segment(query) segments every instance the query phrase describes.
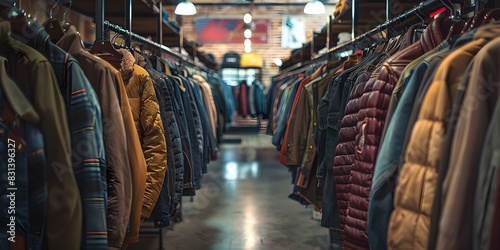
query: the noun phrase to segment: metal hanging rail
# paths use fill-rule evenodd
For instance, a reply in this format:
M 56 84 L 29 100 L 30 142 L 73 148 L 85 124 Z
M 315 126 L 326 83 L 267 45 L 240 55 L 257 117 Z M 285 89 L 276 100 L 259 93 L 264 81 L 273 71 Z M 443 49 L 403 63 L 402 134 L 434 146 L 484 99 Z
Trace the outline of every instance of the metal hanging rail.
M 429 0 L 423 2 L 417 6 L 401 15 L 398 16 L 382 24 L 363 34 L 356 37 L 352 40 L 346 43 L 339 45 L 328 50 L 325 54 L 335 54 L 338 58 L 338 54 L 349 50 L 353 50 L 361 49 L 367 47 L 372 47 L 373 45 L 383 41 L 391 37 L 382 38 L 380 35 L 382 32 L 390 27 L 405 21 L 418 15 L 422 13 L 427 14 L 439 8 L 444 6 L 441 0 Z M 323 54 L 315 57 L 315 58 L 319 58 L 325 56 Z
M 185 56 L 165 46 L 148 39 L 137 34 L 133 32 L 129 32 L 129 31 L 116 24 L 111 24 L 107 19 L 104 23 L 104 28 L 115 32 L 121 35 L 128 37 L 132 40 L 136 41 L 149 47 L 158 49 L 163 53 L 165 53 L 179 60 L 178 63 L 189 67 L 202 69 L 208 71 L 210 70 L 204 66 Z

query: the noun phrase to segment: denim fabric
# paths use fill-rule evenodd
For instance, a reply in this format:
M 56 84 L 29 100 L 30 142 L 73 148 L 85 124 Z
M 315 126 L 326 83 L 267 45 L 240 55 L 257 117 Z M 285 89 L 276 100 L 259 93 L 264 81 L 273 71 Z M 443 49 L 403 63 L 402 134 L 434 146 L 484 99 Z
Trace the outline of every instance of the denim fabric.
M 166 164 L 173 164 L 175 168 L 175 174 L 174 179 L 175 183 L 174 188 L 174 194 L 172 202 L 169 204 L 172 206 L 170 214 L 174 214 L 178 206 L 181 201 L 183 189 L 184 177 L 184 168 L 185 164 L 183 154 L 183 146 L 181 128 L 181 123 L 176 116 L 174 90 L 172 84 L 168 79 L 169 78 L 165 78 L 161 86 L 161 90 L 163 94 L 163 98 L 165 103 L 165 107 L 167 116 L 167 121 L 169 125 L 170 134 L 173 146 L 174 162 Z M 172 194 L 172 191 L 169 192 Z
M 160 110 L 161 118 L 165 132 L 164 134 L 167 147 L 167 170 L 160 194 L 153 210 L 151 218 L 154 222 L 154 226 L 157 228 L 169 227 L 171 223 L 170 218 L 178 205 L 178 201 L 175 200 L 177 193 L 182 193 L 182 183 L 176 182 L 178 168 L 183 167 L 183 161 L 179 162 L 179 159 L 183 160 L 182 155 L 182 147 L 180 139 L 180 133 L 175 118 L 172 120 L 172 97 L 166 85 L 167 80 L 165 75 L 155 70 L 150 61 L 146 56 L 141 54 L 143 56 L 136 57 L 136 63 L 141 66 L 147 71 L 154 83 L 154 87 Z
M 161 79 L 154 79 L 152 72 L 148 72 L 152 78 L 154 82 L 154 87 L 159 106 L 160 114 L 164 129 L 165 133 L 164 132 L 167 149 L 167 170 L 158 199 L 153 210 L 152 215 L 155 221 L 155 227 L 166 227 L 170 226 L 170 215 L 171 201 L 173 197 L 171 192 L 175 189 L 175 182 L 173 178 L 175 174 L 174 157 L 173 149 L 173 145 L 170 128 L 168 121 L 164 99 L 162 93 L 161 88 L 158 83 Z
M 107 249 L 108 244 L 107 237 L 106 212 L 107 200 L 106 168 L 104 144 L 102 137 L 102 126 L 100 106 L 95 92 L 76 60 L 66 52 L 49 41 L 49 36 L 43 28 L 36 29 L 37 23 L 32 26 L 39 32 L 30 42 L 33 47 L 46 57 L 52 65 L 61 89 L 61 93 L 66 103 L 69 126 L 71 133 L 72 159 L 74 173 L 80 190 L 83 209 L 83 224 L 82 249 Z
M 280 86 L 285 83 L 292 79 L 292 78 L 293 77 L 289 76 L 282 80 L 273 84 L 269 90 L 267 96 L 267 102 L 266 102 L 268 105 L 267 109 L 268 111 L 267 112 L 269 119 L 268 125 L 266 129 L 266 134 L 271 135 L 275 134 L 272 128 L 275 126 L 273 119 L 270 119 L 275 115 L 273 110 L 274 106 L 274 101 L 277 97 L 277 93 Z
M 203 152 L 203 131 L 201 122 L 200 115 L 196 102 L 191 83 L 186 79 L 181 77 L 183 84 L 187 91 L 182 92 L 185 110 L 186 108 L 187 112 L 187 120 L 189 125 L 188 128 L 189 129 L 192 148 L 192 153 L 190 158 L 193 168 L 193 177 L 195 189 L 201 189 L 202 166 L 203 158 L 202 160 Z
M 219 77 L 209 76 L 208 79 L 209 83 L 215 85 L 216 87 L 217 85 L 220 90 L 223 97 L 224 106 L 226 111 L 223 113 L 225 118 L 226 123 L 230 123 L 233 119 L 233 115 L 235 110 L 236 110 L 236 103 L 235 105 L 231 87 L 225 82 L 221 79 Z
M 255 116 L 261 115 L 266 116 L 266 106 L 267 108 L 264 92 L 264 86 L 261 81 L 255 80 L 252 84 L 251 89 L 254 89 L 250 92 L 252 93 L 253 91 L 253 109 L 254 113 L 250 115 Z
M 331 82 L 330 87 L 326 95 L 320 101 L 318 107 L 318 126 L 319 130 L 317 134 L 320 139 L 319 145 L 324 145 L 324 147 L 319 147 L 318 151 L 324 151 L 324 158 L 317 170 L 324 172 L 323 189 L 323 207 L 322 220 L 321 224 L 323 227 L 340 229 L 340 219 L 338 212 L 335 189 L 335 186 L 333 182 L 333 170 L 332 168 L 334 152 L 340 128 L 340 123 L 343 111 L 347 102 L 342 103 L 343 99 L 347 100 L 349 99 L 344 97 L 344 91 L 349 95 L 349 91 L 345 91 L 344 90 L 344 81 L 341 81 L 347 78 L 348 74 L 343 74 L 338 76 L 335 81 Z M 341 238 L 334 240 L 341 241 Z
M 10 244 L 7 238 L 12 236 L 7 233 L 11 228 L 6 224 L 10 223 L 9 217 L 14 215 L 16 219 L 15 223 L 16 241 L 22 239 L 18 236 L 24 236 L 25 243 L 27 249 L 42 249 L 45 229 L 47 194 L 47 170 L 44 146 L 44 139 L 42 133 L 35 125 L 23 120 L 18 120 L 17 125 L 17 131 L 15 131 L 15 125 L 5 119 L 0 124 L 0 152 L 4 152 L 1 156 L 0 171 L 1 169 L 0 180 L 1 185 L 0 190 L 0 227 L 2 231 L 0 233 L 0 249 L 8 249 Z M 8 153 L 8 149 L 12 149 L 15 144 L 15 163 L 13 161 L 15 176 L 14 186 L 10 186 L 8 170 L 13 166 L 9 166 Z M 2 89 L 0 89 L 0 116 L 4 117 L 5 113 L 9 107 L 5 99 Z M 15 210 L 9 208 L 11 199 L 10 192 L 15 191 Z M 16 143 L 9 146 L 9 139 L 14 139 Z M 17 188 L 17 190 L 9 190 L 8 188 Z
M 195 96 L 196 103 L 200 113 L 201 122 L 203 130 L 204 139 L 203 150 L 203 160 L 202 173 L 206 173 L 208 169 L 207 168 L 210 158 L 211 153 L 217 151 L 217 142 L 211 131 L 213 131 L 208 116 L 208 114 L 203 104 L 202 99 L 203 98 L 202 93 L 201 87 L 195 82 L 193 92 Z
M 323 183 L 323 215 L 321 225 L 334 230 L 340 230 L 340 219 L 337 198 L 335 188 L 333 168 L 333 159 L 335 155 L 335 149 L 337 145 L 341 122 L 344 116 L 346 106 L 349 100 L 351 90 L 354 86 L 357 79 L 362 73 L 368 74 L 374 70 L 376 65 L 387 57 L 384 55 L 372 54 L 357 65 L 343 72 L 332 79 L 328 90 L 324 97 L 320 100 L 318 107 L 318 126 L 315 140 L 318 142 L 318 157 L 322 156 L 324 159 L 318 158 L 319 165 L 317 174 L 320 185 Z M 337 238 L 331 240 L 338 242 L 342 242 L 340 232 Z
M 7 123 L 3 120 L 0 124 L 0 153 L 2 151 L 0 167 L 1 172 L 0 175 L 1 184 L 0 191 L 0 227 L 2 231 L 0 233 L 0 249 L 9 249 L 11 243 L 8 238 L 14 236 L 13 240 L 20 241 L 23 237 L 28 237 L 30 228 L 29 213 L 29 202 L 28 177 L 27 154 L 24 149 L 21 153 L 17 148 L 11 146 L 18 146 L 22 142 L 18 139 L 21 134 L 13 129 L 19 129 L 23 124 L 16 125 Z M 0 111 L 3 116 L 6 111 L 3 103 Z M 2 92 L 1 101 L 5 104 L 5 99 Z M 13 161 L 9 164 L 10 153 L 13 157 Z M 15 217 L 15 221 L 10 221 L 11 216 Z M 8 174 L 10 168 L 14 175 Z M 39 216 L 44 216 L 44 214 L 39 214 Z M 10 230 L 13 234 L 9 234 Z M 11 225 L 12 222 L 16 225 Z M 15 178 L 13 180 L 8 178 Z M 14 140 L 14 142 L 9 141 Z
M 280 100 L 280 106 L 278 107 L 277 126 L 276 130 L 272 138 L 272 142 L 280 151 L 283 141 L 284 137 L 287 127 L 287 125 L 293 105 L 300 83 L 302 79 L 299 79 L 294 82 L 288 87 L 290 92 L 286 97 L 284 90 Z
M 218 149 L 218 145 L 222 140 L 224 129 L 225 120 L 224 115 L 227 111 L 225 107 L 224 100 L 223 96 L 220 89 L 215 85 L 209 82 L 209 86 L 211 90 L 212 94 L 212 98 L 214 101 L 217 113 L 217 127 L 216 132 L 217 142 L 214 146 L 214 152 L 219 150 Z
M 192 171 L 192 167 L 190 159 L 192 159 L 192 148 L 187 118 L 188 114 L 184 106 L 183 98 L 181 92 L 181 90 L 176 78 L 169 77 L 173 91 L 174 95 L 175 114 L 180 126 L 179 127 L 181 136 L 182 146 L 184 157 L 184 169 L 183 178 L 184 182 L 183 187 L 183 195 L 193 194 L 194 192 L 193 180 Z

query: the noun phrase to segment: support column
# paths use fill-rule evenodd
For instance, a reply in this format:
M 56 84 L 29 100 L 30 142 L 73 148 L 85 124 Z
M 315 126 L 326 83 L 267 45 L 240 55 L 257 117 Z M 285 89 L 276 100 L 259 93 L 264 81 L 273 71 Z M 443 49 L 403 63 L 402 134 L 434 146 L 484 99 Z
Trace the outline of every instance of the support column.
M 162 2 L 159 2 L 158 5 L 159 13 L 157 27 L 157 33 L 156 31 L 157 39 L 157 43 L 161 45 L 163 45 L 163 11 Z M 157 54 L 157 55 L 160 59 L 162 56 L 162 49 L 160 48 Z
M 132 0 L 125 0 L 125 29 L 129 32 L 128 37 L 127 35 L 125 39 L 126 45 L 127 47 L 131 47 L 131 41 L 132 23 L 132 11 L 133 7 L 132 4 Z
M 95 19 L 94 19 L 96 26 L 96 40 L 103 40 L 105 39 L 104 26 L 104 16 L 105 0 L 96 0 L 96 6 Z
M 351 23 L 352 27 L 351 32 L 352 39 L 355 39 L 358 35 L 358 1 L 356 0 L 352 0 L 351 12 Z M 353 51 L 357 50 L 358 49 L 355 43 L 353 45 Z

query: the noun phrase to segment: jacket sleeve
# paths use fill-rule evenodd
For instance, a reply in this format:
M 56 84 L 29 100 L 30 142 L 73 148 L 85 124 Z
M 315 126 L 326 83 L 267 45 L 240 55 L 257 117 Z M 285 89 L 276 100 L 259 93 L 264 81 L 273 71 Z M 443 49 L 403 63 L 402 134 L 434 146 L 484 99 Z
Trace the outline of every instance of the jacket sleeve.
M 145 189 L 142 213 L 142 218 L 148 218 L 153 210 L 159 196 L 163 184 L 166 171 L 167 162 L 166 157 L 166 143 L 164 135 L 164 128 L 161 119 L 158 101 L 156 97 L 152 81 L 148 75 L 143 79 L 144 87 L 141 98 L 140 123 L 143 130 L 143 139 L 142 146 L 147 165 L 146 189 Z

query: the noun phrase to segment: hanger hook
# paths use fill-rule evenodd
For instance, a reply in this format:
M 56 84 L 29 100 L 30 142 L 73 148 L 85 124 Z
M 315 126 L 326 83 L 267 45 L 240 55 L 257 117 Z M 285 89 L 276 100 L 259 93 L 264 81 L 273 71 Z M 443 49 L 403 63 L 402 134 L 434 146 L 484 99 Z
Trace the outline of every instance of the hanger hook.
M 110 42 L 113 47 L 114 47 L 115 41 L 120 35 L 117 31 L 114 36 L 111 38 Z
M 60 0 L 57 0 L 57 1 L 54 5 L 50 10 L 49 15 L 50 18 L 53 18 L 53 9 L 56 7 Z
M 69 1 L 69 6 L 66 10 L 63 15 L 63 22 L 66 22 L 66 14 L 68 13 L 72 6 L 72 0 Z
M 425 21 L 421 12 L 419 11 L 421 11 L 419 7 L 418 9 L 417 5 L 414 9 L 414 11 L 419 19 L 420 19 L 422 24 L 426 23 L 425 22 Z
M 456 9 L 454 4 L 449 0 L 447 2 L 451 5 L 446 4 L 444 0 L 441 0 L 441 2 L 446 8 L 452 12 L 451 17 L 454 17 L 456 14 Z

